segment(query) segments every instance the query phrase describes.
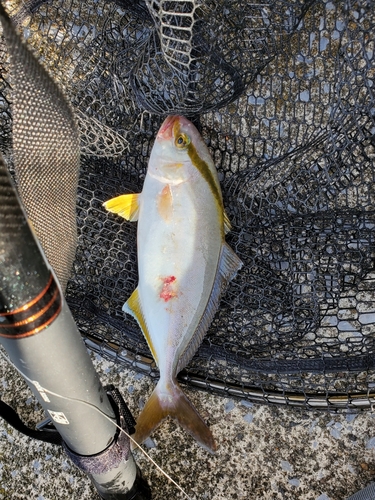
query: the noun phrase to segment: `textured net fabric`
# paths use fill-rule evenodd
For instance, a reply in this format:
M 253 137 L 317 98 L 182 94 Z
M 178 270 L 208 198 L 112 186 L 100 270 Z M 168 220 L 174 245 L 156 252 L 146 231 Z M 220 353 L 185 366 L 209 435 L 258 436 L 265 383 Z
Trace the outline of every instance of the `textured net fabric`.
M 12 83 L 13 115 L 13 155 L 16 176 L 20 194 L 24 202 L 26 210 L 49 261 L 56 273 L 64 290 L 66 286 L 75 254 L 77 239 L 75 217 L 75 205 L 79 165 L 79 147 L 78 136 L 72 112 L 59 89 L 24 45 L 19 43 L 19 38 L 7 19 L 2 18 L 3 36 L 10 54 L 9 79 Z M 8 102 L 4 96 L 5 114 L 6 119 L 4 133 L 6 146 L 8 138 L 6 134 L 8 125 L 7 115 L 9 111 Z
M 196 386 L 259 401 L 335 409 L 343 407 L 362 408 L 375 402 L 375 245 L 374 134 L 375 130 L 374 79 L 375 12 L 373 1 L 281 1 L 253 2 L 221 0 L 217 2 L 181 1 L 139 1 L 89 2 L 54 0 L 50 2 L 32 1 L 11 9 L 23 35 L 65 91 L 75 109 L 81 133 L 82 156 L 77 206 L 79 243 L 66 298 L 89 347 L 157 377 L 157 371 L 137 324 L 120 309 L 137 284 L 136 225 L 104 212 L 102 202 L 121 193 L 141 191 L 148 158 L 157 129 L 166 114 L 179 113 L 189 116 L 201 131 L 218 168 L 226 209 L 234 227 L 226 239 L 245 264 L 229 287 L 202 345 L 180 378 Z M 7 76 L 1 85 L 4 125 L 0 145 L 9 148 L 9 94 Z

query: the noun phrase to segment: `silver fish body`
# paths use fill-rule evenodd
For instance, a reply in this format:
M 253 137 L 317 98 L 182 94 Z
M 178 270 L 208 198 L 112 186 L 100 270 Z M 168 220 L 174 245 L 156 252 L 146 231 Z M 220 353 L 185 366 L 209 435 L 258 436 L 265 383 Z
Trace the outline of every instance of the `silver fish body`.
M 137 421 L 135 440 L 142 443 L 167 415 L 173 416 L 206 450 L 214 451 L 216 447 L 211 432 L 178 385 L 176 377 L 192 358 L 200 344 L 218 307 L 221 293 L 242 265 L 240 260 L 225 242 L 225 233 L 230 226 L 223 207 L 222 197 L 215 167 L 201 136 L 191 122 L 181 116 L 171 116 L 166 119 L 159 130 L 150 158 L 142 193 L 138 195 L 123 195 L 105 203 L 106 208 L 131 220 L 138 220 L 138 231 L 137 235 L 139 280 L 138 286 L 124 306 L 124 310 L 137 319 L 160 371 L 160 380 Z

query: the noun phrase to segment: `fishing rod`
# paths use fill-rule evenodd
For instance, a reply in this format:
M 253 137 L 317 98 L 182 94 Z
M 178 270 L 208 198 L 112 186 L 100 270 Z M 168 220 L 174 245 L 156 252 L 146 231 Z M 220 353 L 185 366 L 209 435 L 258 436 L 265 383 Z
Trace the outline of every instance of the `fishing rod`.
M 61 444 L 72 461 L 89 476 L 102 500 L 149 500 L 151 496 L 149 486 L 143 478 L 131 454 L 129 438 L 125 433 L 119 431 L 118 426 L 128 434 L 133 423 L 126 406 L 118 392 L 111 387 L 106 390 L 101 383 L 67 305 L 58 282 L 43 253 L 27 221 L 6 166 L 0 157 L 0 342 L 14 365 L 24 376 L 26 381 L 54 426 L 53 431 L 29 431 L 27 435 L 56 444 Z M 18 427 L 21 431 L 25 428 L 21 422 Z

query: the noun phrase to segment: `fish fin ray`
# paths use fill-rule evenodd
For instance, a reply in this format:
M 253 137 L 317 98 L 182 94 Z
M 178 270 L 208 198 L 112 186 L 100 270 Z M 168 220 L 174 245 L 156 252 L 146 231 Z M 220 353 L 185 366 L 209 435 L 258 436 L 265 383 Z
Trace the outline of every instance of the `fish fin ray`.
M 224 242 L 218 268 L 223 284 L 224 289 L 228 284 L 236 275 L 238 271 L 242 268 L 243 264 L 241 260 L 228 244 Z
M 140 193 L 136 194 L 126 194 L 118 196 L 107 201 L 102 204 L 107 210 L 111 212 L 119 215 L 127 220 L 132 221 L 137 221 L 139 214 L 139 199 Z
M 199 347 L 217 311 L 221 297 L 227 287 L 229 282 L 234 278 L 238 270 L 242 267 L 243 263 L 231 248 L 224 242 L 222 247 L 217 270 L 211 294 L 202 317 L 192 338 L 184 351 L 180 357 L 177 367 L 178 374 L 190 361 Z
M 223 215 L 224 223 L 224 230 L 225 234 L 226 234 L 231 231 L 232 228 L 230 220 L 225 210 L 224 211 Z
M 216 445 L 214 439 L 210 430 L 202 418 L 183 392 L 177 382 L 173 381 L 168 388 L 161 386 L 160 380 L 138 418 L 134 438 L 136 442 L 141 443 L 145 441 L 150 435 L 162 422 L 168 416 L 174 418 L 199 444 L 209 452 L 214 453 L 216 449 Z
M 142 307 L 139 295 L 138 287 L 137 287 L 123 306 L 122 310 L 127 313 L 134 317 L 137 321 L 147 342 L 152 354 L 155 361 L 158 365 L 158 360 L 156 352 L 151 340 L 151 338 L 146 321 L 144 316 Z

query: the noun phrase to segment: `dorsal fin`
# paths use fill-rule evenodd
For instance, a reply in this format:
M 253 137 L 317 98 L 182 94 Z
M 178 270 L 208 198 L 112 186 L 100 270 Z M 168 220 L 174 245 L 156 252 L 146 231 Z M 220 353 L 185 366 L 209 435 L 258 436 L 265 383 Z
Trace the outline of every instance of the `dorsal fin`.
M 212 291 L 205 310 L 193 336 L 179 360 L 177 367 L 177 374 L 184 368 L 194 355 L 202 341 L 211 323 L 219 305 L 221 295 L 226 288 L 228 284 L 235 276 L 238 270 L 242 267 L 243 263 L 231 248 L 224 242 L 222 247 Z
M 224 231 L 226 235 L 232 228 L 231 223 L 227 214 L 225 210 L 224 211 L 223 217 L 224 221 Z

